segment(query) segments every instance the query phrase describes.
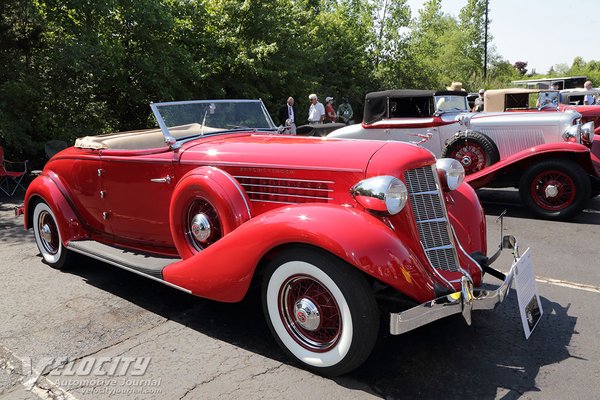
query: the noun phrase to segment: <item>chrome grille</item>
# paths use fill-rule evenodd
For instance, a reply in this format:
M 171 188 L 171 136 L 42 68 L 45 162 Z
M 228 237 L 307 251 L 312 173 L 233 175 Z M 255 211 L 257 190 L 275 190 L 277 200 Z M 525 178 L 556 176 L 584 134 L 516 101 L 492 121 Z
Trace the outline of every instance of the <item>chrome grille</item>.
M 438 187 L 435 166 L 427 166 L 406 171 L 404 176 L 409 195 L 413 213 L 417 226 L 421 243 L 431 264 L 435 269 L 447 271 L 458 271 L 458 261 L 456 251 L 450 235 L 451 231 L 442 196 Z
M 331 181 L 325 181 L 277 178 L 254 176 L 234 176 L 245 190 L 248 196 L 251 201 L 262 202 L 288 204 L 293 204 L 313 202 L 327 202 L 333 199 L 331 195 L 333 191 L 330 186 L 334 183 Z

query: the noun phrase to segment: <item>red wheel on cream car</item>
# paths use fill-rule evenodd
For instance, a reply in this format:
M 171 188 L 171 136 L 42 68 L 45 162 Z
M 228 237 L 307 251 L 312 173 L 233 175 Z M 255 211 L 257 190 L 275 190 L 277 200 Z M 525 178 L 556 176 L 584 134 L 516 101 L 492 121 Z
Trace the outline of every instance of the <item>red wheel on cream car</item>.
M 269 264 L 264 278 L 262 292 L 263 307 L 268 324 L 279 345 L 291 356 L 301 363 L 304 367 L 323 375 L 334 376 L 346 373 L 362 364 L 371 352 L 377 337 L 379 325 L 378 309 L 372 291 L 360 271 L 329 254 L 305 248 L 296 248 L 277 255 Z
M 585 201 L 590 197 L 591 185 L 586 173 L 579 165 L 570 160 L 561 160 L 555 159 L 540 162 L 529 168 L 523 175 L 520 181 L 519 189 L 522 200 L 527 207 L 538 216 L 546 219 L 563 220 L 571 218 L 580 212 L 583 208 Z

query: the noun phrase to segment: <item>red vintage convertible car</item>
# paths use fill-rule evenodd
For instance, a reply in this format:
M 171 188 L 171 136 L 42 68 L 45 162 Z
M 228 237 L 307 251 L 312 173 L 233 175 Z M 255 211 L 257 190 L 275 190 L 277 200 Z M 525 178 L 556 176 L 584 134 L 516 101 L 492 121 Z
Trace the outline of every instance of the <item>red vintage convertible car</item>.
M 512 236 L 493 256 L 487 257 L 485 218 L 473 189 L 463 182 L 465 172 L 458 160 L 435 159 L 429 151 L 408 143 L 373 141 L 353 141 L 279 135 L 261 100 L 217 100 L 151 104 L 160 128 L 77 139 L 76 144 L 53 157 L 29 187 L 25 199 L 25 226 L 33 229 L 37 245 L 45 263 L 56 268 L 67 267 L 75 253 L 84 254 L 198 296 L 225 302 L 241 301 L 253 282 L 261 285 L 263 309 L 273 335 L 285 351 L 305 367 L 325 375 L 343 374 L 359 366 L 370 355 L 378 334 L 380 315 L 375 295 L 401 297 L 412 305 L 389 315 L 391 333 L 400 334 L 446 316 L 461 312 L 469 324 L 472 309 L 491 309 L 504 298 L 510 286 L 515 267 L 505 276 L 490 267 L 502 248 L 511 248 L 518 259 Z M 481 284 L 484 271 L 504 280 L 496 291 L 472 289 Z

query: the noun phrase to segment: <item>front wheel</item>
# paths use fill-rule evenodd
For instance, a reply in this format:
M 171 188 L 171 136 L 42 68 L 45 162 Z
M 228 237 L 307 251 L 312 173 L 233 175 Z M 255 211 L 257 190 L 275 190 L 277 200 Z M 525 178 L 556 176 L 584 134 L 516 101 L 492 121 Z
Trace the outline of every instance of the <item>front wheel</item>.
M 591 184 L 585 171 L 576 163 L 570 160 L 547 160 L 538 163 L 529 168 L 521 178 L 519 186 L 520 195 L 523 202 L 534 214 L 541 218 L 553 220 L 564 220 L 572 218 L 582 210 L 585 202 L 590 197 L 591 189 Z
M 263 307 L 269 327 L 279 345 L 293 358 L 300 362 L 304 367 L 323 375 L 332 376 L 344 374 L 356 368 L 363 363 L 370 354 L 376 341 L 379 327 L 379 312 L 372 291 L 363 275 L 352 266 L 329 254 L 307 249 L 290 249 L 275 257 L 269 264 L 263 281 L 262 294 Z
M 54 213 L 45 202 L 40 202 L 35 205 L 33 215 L 33 227 L 36 244 L 43 258 L 45 263 L 54 268 L 61 269 L 68 267 L 74 255 L 63 246 L 61 237 Z

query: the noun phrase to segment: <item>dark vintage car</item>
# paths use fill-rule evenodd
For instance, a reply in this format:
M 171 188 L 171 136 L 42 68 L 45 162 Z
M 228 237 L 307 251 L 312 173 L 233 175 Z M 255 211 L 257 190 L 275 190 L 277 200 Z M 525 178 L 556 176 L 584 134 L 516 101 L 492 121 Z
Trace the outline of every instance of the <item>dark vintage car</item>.
M 564 220 L 577 215 L 590 197 L 600 193 L 600 148 L 592 146 L 594 139 L 594 123 L 581 124 L 581 114 L 573 110 L 560 113 L 534 112 L 521 112 L 507 113 L 502 110 L 496 112 L 468 113 L 467 92 L 407 90 L 391 90 L 366 94 L 364 123 L 342 128 L 331 133 L 327 137 L 387 140 L 396 140 L 417 143 L 439 157 L 453 158 L 461 162 L 468 176 L 467 181 L 477 189 L 486 186 L 519 188 L 521 200 L 535 215 L 542 218 Z M 492 91 L 485 92 L 485 104 L 486 110 L 493 102 Z
M 45 263 L 56 268 L 68 267 L 75 252 L 104 261 L 191 294 L 223 302 L 239 302 L 254 282 L 261 289 L 264 314 L 277 343 L 304 367 L 325 375 L 343 374 L 359 366 L 370 354 L 378 336 L 380 314 L 376 298 L 395 297 L 409 304 L 387 315 L 391 334 L 401 334 L 451 314 L 462 314 L 470 324 L 472 309 L 490 309 L 503 300 L 512 282 L 516 263 L 505 276 L 489 266 L 501 251 L 488 257 L 484 214 L 473 189 L 464 180 L 462 164 L 453 159 L 436 159 L 429 151 L 409 143 L 341 140 L 280 135 L 260 100 L 216 100 L 151 104 L 160 128 L 80 138 L 73 146 L 55 155 L 29 187 L 25 199 L 25 225 L 34 230 L 35 240 Z M 485 271 L 504 280 L 497 290 L 478 290 Z M 513 238 L 506 238 L 504 248 L 510 247 L 518 260 Z

